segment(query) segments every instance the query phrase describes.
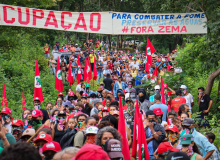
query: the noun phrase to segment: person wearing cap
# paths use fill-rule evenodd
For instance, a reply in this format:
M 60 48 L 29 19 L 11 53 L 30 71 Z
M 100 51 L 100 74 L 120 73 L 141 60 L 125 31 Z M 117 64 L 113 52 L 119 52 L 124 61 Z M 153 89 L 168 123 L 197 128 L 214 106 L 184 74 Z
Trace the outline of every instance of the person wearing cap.
M 167 119 L 168 106 L 162 103 L 161 100 L 161 96 L 162 95 L 158 94 L 154 96 L 154 102 L 156 102 L 152 105 L 151 105 L 149 109 L 152 110 L 154 110 L 156 108 L 160 108 L 161 112 L 162 110 L 163 116 L 162 121 L 166 121 L 167 120 L 166 117 Z
M 78 54 L 81 52 L 81 48 L 77 45 L 79 44 L 75 44 L 75 57 L 78 57 Z
M 206 137 L 197 131 L 196 131 L 195 127 L 195 123 L 193 119 L 189 118 L 185 118 L 183 122 L 182 123 L 182 124 L 185 134 L 192 134 L 193 138 L 194 136 L 194 141 L 199 148 L 200 152 L 203 157 L 204 160 L 206 160 L 211 157 L 211 156 L 215 150 L 214 146 L 210 143 Z
M 95 126 L 88 126 L 86 130 L 86 134 L 85 132 L 86 138 L 86 142 L 84 143 L 89 144 L 95 144 L 96 135 L 98 131 L 98 128 Z
M 31 137 L 35 134 L 35 129 L 29 128 L 25 130 L 22 134 L 21 138 L 20 138 L 22 142 L 25 142 Z
M 167 126 L 165 130 L 166 132 L 168 142 L 170 142 L 173 147 L 181 149 L 180 148 L 181 146 L 179 144 L 179 129 L 174 125 L 169 125 L 171 126 Z
M 32 119 L 28 121 L 28 127 L 26 128 L 30 128 L 37 129 L 43 124 L 42 122 L 43 118 L 43 114 L 41 110 L 33 110 L 31 114 L 32 118 Z
M 94 99 L 92 103 L 93 103 L 93 107 L 90 113 L 90 117 L 91 116 L 94 114 L 98 114 L 98 109 L 97 108 L 99 104 L 100 106 L 101 102 L 97 97 L 96 99 Z
M 180 151 L 180 149 L 174 148 L 171 144 L 170 142 L 164 142 L 160 143 L 160 144 L 157 149 L 154 153 L 154 157 L 157 158 L 166 158 L 169 153 L 173 152 Z
M 22 131 L 24 128 L 23 121 L 19 119 L 13 119 L 12 122 L 12 133 L 16 140 L 17 141 L 19 141 L 22 135 Z
M 110 111 L 108 107 L 103 107 L 102 110 L 102 118 L 110 114 Z
M 150 96 L 149 100 L 153 106 L 154 102 L 155 104 L 155 97 L 154 99 L 155 95 L 159 94 L 160 96 L 160 87 L 161 86 L 157 85 L 154 87 L 154 90 L 155 94 Z M 166 102 L 166 98 L 165 96 L 165 100 Z
M 97 62 L 96 61 L 96 66 L 98 75 L 97 80 L 97 85 L 99 85 L 99 81 L 102 77 L 103 79 L 103 64 L 101 60 L 99 58 Z
M 181 85 L 180 87 L 180 91 L 181 90 L 183 94 L 183 98 L 187 99 L 186 100 L 186 103 L 189 107 L 191 114 L 192 112 L 192 108 L 194 104 L 194 102 L 193 97 L 191 93 L 188 93 L 187 88 L 187 86 L 185 85 Z
M 190 134 L 186 134 L 182 136 L 181 139 L 180 144 L 182 145 L 181 150 L 183 152 L 187 154 L 190 158 L 190 160 L 203 160 L 203 158 L 200 154 L 200 152 L 196 144 L 195 144 L 193 136 Z
M 166 136 L 165 132 L 164 127 L 160 125 L 160 124 L 155 121 L 157 121 L 156 116 L 156 115 L 153 111 L 149 110 L 146 113 L 146 119 L 144 120 L 145 134 L 147 142 L 149 154 L 151 159 L 155 158 L 154 157 L 153 155 L 156 150 L 161 142 L 166 138 Z
M 61 151 L 61 148 L 59 143 L 54 141 L 50 141 L 52 142 L 45 143 L 42 148 L 43 153 L 45 157 L 45 160 L 49 160 L 53 159 L 53 157 L 57 152 Z
M 167 123 L 166 121 L 163 121 L 162 117 L 163 119 L 163 113 L 160 108 L 154 108 L 153 111 L 156 115 L 157 121 L 158 124 L 159 122 L 162 126 L 166 127 L 164 126 L 168 124 Z
M 122 77 L 118 77 L 118 81 L 116 82 L 115 82 L 113 90 L 114 94 L 114 97 L 117 98 L 117 92 L 120 88 L 122 91 L 128 88 L 128 85 L 124 82 L 122 81 Z
M 120 141 L 116 139 L 110 139 L 108 140 L 107 140 L 104 146 L 104 151 L 107 152 L 108 155 L 111 160 L 119 160 L 124 158 L 122 152 L 122 146 Z
M 176 92 L 176 96 L 178 96 L 172 100 L 171 105 L 171 109 L 172 109 L 177 112 L 178 112 L 179 108 L 179 107 L 181 104 L 185 104 L 186 103 L 186 99 L 182 97 L 182 91 L 181 90 L 177 90 Z
M 65 133 L 65 131 L 68 127 L 66 120 L 66 112 L 64 111 L 59 111 L 57 117 L 57 122 L 53 128 L 52 126 L 52 134 L 53 140 L 59 143 L 60 143 L 60 141 L 62 137 Z
M 42 123 L 45 123 L 49 118 L 49 116 L 47 110 L 43 109 L 41 109 L 41 103 L 39 97 L 34 97 L 33 102 L 34 108 L 37 109 L 42 110 L 40 111 L 44 114 L 43 115 Z
M 53 141 L 52 137 L 48 134 L 42 133 L 40 135 L 39 133 L 34 141 L 33 141 L 37 147 L 37 149 L 38 149 L 40 154 L 42 154 L 42 149 L 43 145 L 47 143 L 48 142 L 49 142 Z
M 2 123 L 4 126 L 5 127 L 8 129 L 8 133 L 12 133 L 12 128 L 11 124 L 12 118 L 11 109 L 7 107 L 4 107 L 1 111 L 1 115 Z
M 90 84 L 88 82 L 86 85 L 86 88 L 84 92 L 85 93 L 89 96 L 93 93 L 96 93 L 94 91 L 90 90 Z

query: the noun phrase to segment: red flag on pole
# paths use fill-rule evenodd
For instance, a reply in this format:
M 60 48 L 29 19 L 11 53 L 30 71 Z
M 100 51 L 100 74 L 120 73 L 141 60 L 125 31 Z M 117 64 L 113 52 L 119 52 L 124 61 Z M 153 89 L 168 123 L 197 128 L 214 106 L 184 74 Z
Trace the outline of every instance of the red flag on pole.
M 55 89 L 59 91 L 60 92 L 64 91 L 63 90 L 63 86 L 62 75 L 60 67 L 59 58 L 58 56 L 57 61 L 57 68 L 55 82 Z
M 119 120 L 118 125 L 119 123 L 118 130 L 121 135 L 122 141 L 122 153 L 124 157 L 125 160 L 130 160 L 131 158 L 130 159 L 130 154 L 129 147 L 127 139 L 126 132 L 125 120 L 123 111 L 122 100 L 120 96 L 119 99 Z
M 165 100 L 164 89 L 163 78 L 161 76 L 161 95 L 162 103 L 165 104 Z
M 143 124 L 142 117 L 141 113 L 140 112 L 138 104 L 138 100 L 136 100 L 135 116 L 134 119 L 133 137 L 132 153 L 132 157 L 139 160 L 150 160 L 148 149 L 146 141 L 146 138 Z
M 26 109 L 26 105 L 25 100 L 24 92 L 23 90 L 22 97 L 22 110 L 25 110 Z
M 96 62 L 96 58 L 94 56 L 94 65 L 93 76 L 94 78 L 92 79 L 97 80 L 98 72 L 97 74 Z
M 87 57 L 85 60 L 84 74 L 84 81 L 86 82 L 88 77 L 87 68 Z
M 149 75 L 149 63 L 147 61 L 145 64 L 145 70 Z
M 79 85 L 80 83 L 80 81 L 82 77 L 82 72 L 81 65 L 79 57 L 79 56 L 78 54 L 78 58 L 77 69 L 77 80 Z
M 150 79 L 153 79 L 158 82 L 158 75 L 157 68 L 156 66 L 152 75 L 152 78 Z
M 146 52 L 147 56 L 146 54 L 147 58 L 147 62 L 151 65 L 149 66 L 152 66 L 152 56 L 151 55 L 156 51 L 149 39 L 147 36 L 147 41 Z
M 2 108 L 7 107 L 8 107 L 8 104 L 6 95 L 5 84 L 3 84 L 3 93 L 2 104 Z
M 38 62 L 36 59 L 35 74 L 35 82 L 34 86 L 35 84 L 34 93 L 34 98 L 38 97 L 41 103 L 42 101 L 43 103 L 43 97 L 42 88 L 40 76 L 39 71 Z
M 87 72 L 88 76 L 87 81 L 88 84 L 89 82 L 92 78 L 92 72 L 90 63 L 90 59 L 88 57 L 88 61 Z
M 69 59 L 69 64 L 68 77 L 69 86 L 70 86 L 74 83 L 74 79 L 71 69 L 71 61 Z

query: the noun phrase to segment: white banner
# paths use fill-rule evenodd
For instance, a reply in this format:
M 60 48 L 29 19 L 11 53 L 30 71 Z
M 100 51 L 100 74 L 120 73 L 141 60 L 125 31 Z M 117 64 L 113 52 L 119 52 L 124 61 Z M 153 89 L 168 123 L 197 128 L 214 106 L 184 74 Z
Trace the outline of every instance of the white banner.
M 159 14 L 128 13 L 114 12 L 78 12 L 56 11 L 38 9 L 22 7 L 0 4 L 0 25 L 19 26 L 24 27 L 28 27 L 50 29 L 71 31 L 78 32 L 97 33 L 101 34 L 126 35 L 131 34 L 129 35 L 141 34 L 139 35 L 148 34 L 207 34 L 207 28 L 205 27 L 205 23 L 207 20 L 204 13 L 200 12 L 191 13 Z
M 119 35 L 126 34 L 159 34 L 206 34 L 207 32 L 207 28 L 205 27 L 205 23 L 207 20 L 205 16 L 205 13 L 200 12 L 194 13 L 185 13 L 165 14 L 167 13 L 159 14 L 154 14 L 132 13 L 128 13 L 114 12 L 112 13 L 113 27 L 113 34 L 121 34 Z

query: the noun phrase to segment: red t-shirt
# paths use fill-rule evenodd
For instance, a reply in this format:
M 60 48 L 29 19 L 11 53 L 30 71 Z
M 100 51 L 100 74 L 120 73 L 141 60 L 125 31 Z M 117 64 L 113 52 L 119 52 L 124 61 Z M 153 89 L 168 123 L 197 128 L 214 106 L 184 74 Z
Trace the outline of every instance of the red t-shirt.
M 110 64 L 108 64 L 110 70 L 112 70 L 114 66 L 111 62 Z
M 59 52 L 64 52 L 64 49 L 60 48 L 62 49 L 59 49 Z
M 185 104 L 186 103 L 186 99 L 182 97 L 177 97 L 173 99 L 171 104 L 171 108 L 178 113 L 179 107 L 181 104 Z

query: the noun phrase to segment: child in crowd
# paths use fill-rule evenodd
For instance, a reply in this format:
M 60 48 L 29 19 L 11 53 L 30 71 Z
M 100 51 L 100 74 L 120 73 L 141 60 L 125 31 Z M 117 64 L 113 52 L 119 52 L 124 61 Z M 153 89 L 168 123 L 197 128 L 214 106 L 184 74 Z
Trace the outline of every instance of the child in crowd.
M 213 144 L 213 145 L 215 148 L 215 150 L 211 156 L 208 160 L 219 160 L 220 159 L 219 152 L 216 146 L 214 145 L 215 135 L 214 133 L 208 132 L 210 133 L 206 133 L 205 135 L 207 139 L 208 139 L 211 144 Z

